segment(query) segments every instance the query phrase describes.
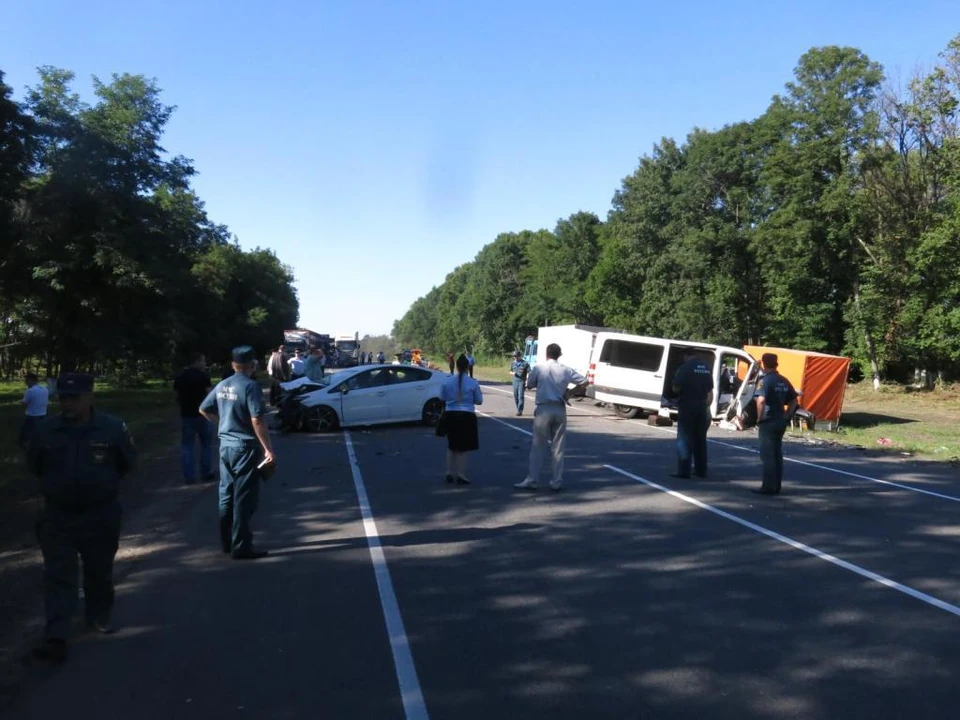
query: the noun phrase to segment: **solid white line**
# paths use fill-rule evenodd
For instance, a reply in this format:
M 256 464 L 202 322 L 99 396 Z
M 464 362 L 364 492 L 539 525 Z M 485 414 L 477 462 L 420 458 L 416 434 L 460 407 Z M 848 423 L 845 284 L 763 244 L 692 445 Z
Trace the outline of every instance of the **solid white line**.
M 960 607 L 944 601 L 817 549 L 746 520 L 723 510 L 609 464 L 604 464 L 606 468 L 657 490 L 738 524 L 748 529 L 787 545 L 885 586 L 898 591 L 956 616 L 960 617 Z
M 487 413 L 478 411 L 477 414 L 490 419 L 511 429 L 524 434 L 532 438 L 532 432 L 523 429 L 516 426 L 512 424 L 499 419 Z
M 364 529 L 375 574 L 382 609 L 387 629 L 406 720 L 430 720 L 426 707 L 386 560 L 380 541 L 376 524 L 362 478 L 349 431 L 344 431 L 344 435 L 355 487 L 362 515 Z
M 864 475 L 820 464 L 785 456 L 784 461 L 820 470 L 880 484 L 954 502 L 960 502 L 960 497 L 941 493 L 905 484 Z M 758 450 L 714 439 L 708 438 L 708 443 L 758 455 Z M 619 421 L 618 418 L 586 408 L 578 407 L 579 411 L 597 415 L 612 421 Z M 644 426 L 651 429 L 676 436 L 676 430 L 655 426 Z M 490 387 L 490 389 L 512 395 L 512 393 L 495 387 Z

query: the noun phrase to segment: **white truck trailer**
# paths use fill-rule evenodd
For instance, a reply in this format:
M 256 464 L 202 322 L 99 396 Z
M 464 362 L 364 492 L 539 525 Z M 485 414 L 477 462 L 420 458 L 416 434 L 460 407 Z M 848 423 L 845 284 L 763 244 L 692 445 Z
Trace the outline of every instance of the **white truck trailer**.
M 532 368 L 538 363 L 546 362 L 546 347 L 554 342 L 560 346 L 562 354 L 559 362 L 575 370 L 585 377 L 588 376 L 593 351 L 597 336 L 600 332 L 621 332 L 614 329 L 603 327 L 578 324 L 547 326 L 538 328 L 537 335 L 526 338 L 524 353 L 524 358 Z M 589 394 L 589 388 L 581 387 L 572 396 Z

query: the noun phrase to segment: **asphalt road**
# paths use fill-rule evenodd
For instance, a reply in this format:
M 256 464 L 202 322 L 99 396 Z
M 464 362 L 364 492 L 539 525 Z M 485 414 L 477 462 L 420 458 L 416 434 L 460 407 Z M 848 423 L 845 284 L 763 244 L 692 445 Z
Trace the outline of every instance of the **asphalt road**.
M 951 467 L 878 460 L 789 444 L 783 495 L 772 499 L 747 492 L 760 483 L 755 436 L 711 430 L 709 481 L 673 480 L 673 431 L 613 418 L 606 410 L 581 402 L 571 408 L 565 491 L 528 494 L 510 488 L 526 474 L 531 416 L 515 417 L 509 394 L 487 386 L 480 449 L 471 456 L 470 487 L 450 487 L 443 481 L 444 442 L 420 426 L 383 427 L 327 436 L 298 435 L 275 438 L 282 467 L 265 488 L 255 521 L 256 539 L 272 556 L 256 563 L 234 562 L 217 551 L 215 493 L 211 487 L 161 548 L 118 588 L 116 635 L 79 638 L 64 668 L 33 671 L 15 718 L 192 718 L 477 720 L 502 719 L 756 719 L 954 718 L 960 705 L 960 521 L 960 480 Z

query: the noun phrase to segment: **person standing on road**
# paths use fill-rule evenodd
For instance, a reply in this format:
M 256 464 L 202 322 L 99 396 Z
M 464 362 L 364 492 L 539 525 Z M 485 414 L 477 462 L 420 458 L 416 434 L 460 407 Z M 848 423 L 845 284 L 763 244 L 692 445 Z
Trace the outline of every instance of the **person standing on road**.
M 267 371 L 271 378 L 270 393 L 270 404 L 275 407 L 278 405 L 282 390 L 280 384 L 289 380 L 289 365 L 284 355 L 284 347 L 282 345 L 272 353 L 269 359 Z
M 385 362 L 385 355 L 382 350 L 378 351 L 377 358 L 378 365 L 379 364 L 384 364 Z
M 290 372 L 291 380 L 295 380 L 303 376 L 305 371 L 304 366 L 304 360 L 301 353 L 301 350 L 298 349 L 288 363 Z
M 184 369 L 174 380 L 174 389 L 177 394 L 181 420 L 181 466 L 185 484 L 189 485 L 195 483 L 195 460 L 194 451 L 196 440 L 200 442 L 200 474 L 203 480 L 208 482 L 215 479 L 212 467 L 212 424 L 200 414 L 199 407 L 211 389 L 212 381 L 206 369 L 206 363 L 204 354 L 198 354 L 194 356 L 192 365 Z
M 468 363 L 469 375 L 470 378 L 473 378 L 474 372 L 475 359 L 472 351 L 468 351 L 466 358 Z
M 469 484 L 466 474 L 467 453 L 479 449 L 479 443 L 477 421 L 475 406 L 482 404 L 483 398 L 479 383 L 467 376 L 468 368 L 468 359 L 461 354 L 456 360 L 457 375 L 446 379 L 441 389 L 441 398 L 445 403 L 444 415 L 447 428 L 446 434 L 448 443 L 446 480 L 448 483 Z
M 453 352 L 448 352 L 446 356 L 448 363 L 450 375 L 453 375 L 455 371 L 455 357 Z
M 46 418 L 49 399 L 49 392 L 47 388 L 39 384 L 38 376 L 33 372 L 25 374 L 25 381 L 27 388 L 20 403 L 24 406 L 25 412 L 19 435 L 19 444 L 22 449 L 26 449 L 38 423 Z
M 764 373 L 759 382 L 756 393 L 757 421 L 760 455 L 762 463 L 762 486 L 752 492 L 767 495 L 779 494 L 781 490 L 783 467 L 782 439 L 789 421 L 798 407 L 797 394 L 790 381 L 777 372 L 778 356 L 772 353 L 764 353 L 761 358 Z
M 220 445 L 220 477 L 219 500 L 220 535 L 223 552 L 232 554 L 233 559 L 259 559 L 268 553 L 254 548 L 250 521 L 257 508 L 261 481 L 265 467 L 274 465 L 275 461 L 265 415 L 261 388 L 251 377 L 254 367 L 254 350 L 248 346 L 239 346 L 232 351 L 232 363 L 235 374 L 217 385 L 206 397 L 200 407 L 201 414 L 212 422 L 218 421 Z
M 136 455 L 132 439 L 124 421 L 93 408 L 93 376 L 85 374 L 63 373 L 56 383 L 61 412 L 39 423 L 28 447 L 27 466 L 39 479 L 44 506 L 35 526 L 43 557 L 46 625 L 44 642 L 34 650 L 34 657 L 44 662 L 61 663 L 66 659 L 67 640 L 78 601 L 78 555 L 82 559 L 85 614 L 88 627 L 103 633 L 112 632 L 111 616 L 114 603 L 113 565 L 119 542 L 122 512 L 118 497 L 120 480 L 136 467 Z
M 528 475 L 522 482 L 514 484 L 515 489 L 537 490 L 542 466 L 548 443 L 552 443 L 552 479 L 550 483 L 551 490 L 558 491 L 562 488 L 563 479 L 566 424 L 567 389 L 570 383 L 577 385 L 585 383 L 587 379 L 576 371 L 559 363 L 562 351 L 558 344 L 552 342 L 546 349 L 547 362 L 542 365 L 538 363 L 530 372 L 527 381 L 527 389 L 536 389 L 536 405 Z
M 671 477 L 690 478 L 692 456 L 694 473 L 697 477 L 707 478 L 707 435 L 711 422 L 710 406 L 713 399 L 713 382 L 712 371 L 696 354 L 695 349 L 687 348 L 684 352 L 684 362 L 678 369 L 672 381 L 672 389 L 678 400 L 677 446 L 678 460 L 677 471 Z
M 517 410 L 516 415 L 522 416 L 524 407 L 526 382 L 530 370 L 530 366 L 522 357 L 519 351 L 513 352 L 513 361 L 510 368 L 512 376 L 514 399 Z
M 304 373 L 311 381 L 320 383 L 324 376 L 324 372 L 323 351 L 318 347 L 312 347 L 304 365 Z

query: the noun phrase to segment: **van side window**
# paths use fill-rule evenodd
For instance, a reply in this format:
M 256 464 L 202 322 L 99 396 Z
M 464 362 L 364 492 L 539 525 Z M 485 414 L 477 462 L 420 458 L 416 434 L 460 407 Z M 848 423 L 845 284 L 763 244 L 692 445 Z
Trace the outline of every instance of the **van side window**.
M 648 371 L 655 371 L 660 369 L 664 350 L 664 346 L 618 340 L 608 340 L 604 345 L 601 352 L 600 362 L 607 363 L 616 366 L 632 369 Z

